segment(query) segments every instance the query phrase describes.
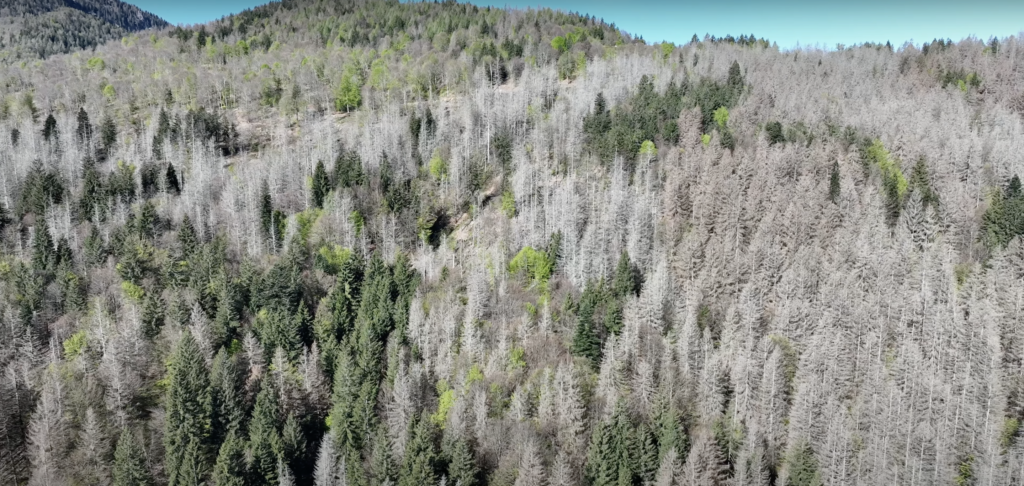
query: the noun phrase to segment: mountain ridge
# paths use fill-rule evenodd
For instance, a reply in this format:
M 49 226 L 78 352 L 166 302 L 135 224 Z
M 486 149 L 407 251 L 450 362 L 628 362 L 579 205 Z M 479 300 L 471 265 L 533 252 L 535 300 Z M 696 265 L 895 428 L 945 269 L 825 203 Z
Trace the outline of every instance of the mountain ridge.
M 129 33 L 151 28 L 168 27 L 168 23 L 159 17 L 134 5 L 117 0 L 33 0 L 19 1 L 5 0 L 0 6 L 0 51 L 6 59 L 44 58 L 56 54 L 68 53 L 77 50 L 93 48 L 107 41 L 118 39 Z

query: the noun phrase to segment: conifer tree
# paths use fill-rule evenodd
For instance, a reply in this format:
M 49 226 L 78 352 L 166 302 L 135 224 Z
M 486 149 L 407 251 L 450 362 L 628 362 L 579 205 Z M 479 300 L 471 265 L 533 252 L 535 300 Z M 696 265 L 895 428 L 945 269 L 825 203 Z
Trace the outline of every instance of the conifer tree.
M 249 429 L 249 450 L 251 455 L 250 474 L 256 484 L 274 485 L 278 479 L 278 462 L 282 455 L 282 443 L 280 431 L 278 427 L 280 415 L 276 393 L 270 380 L 264 380 L 256 400 Z
M 81 107 L 77 115 L 77 119 L 76 136 L 79 143 L 86 143 L 91 141 L 93 131 L 89 116 L 84 107 Z
M 55 267 L 57 260 L 56 250 L 46 221 L 41 221 L 36 224 L 35 229 L 36 232 L 33 239 L 33 245 L 32 264 L 34 268 L 40 271 L 47 271 L 51 270 Z
M 480 471 L 474 455 L 472 447 L 468 440 L 463 438 L 456 441 L 452 447 L 451 456 L 448 466 L 448 479 L 451 484 L 459 484 L 463 486 L 477 486 Z
M 168 163 L 164 178 L 165 178 L 165 188 L 168 193 L 176 195 L 180 195 L 181 191 L 181 184 L 178 178 L 176 169 L 172 163 Z
M 201 446 L 208 438 L 211 414 L 209 377 L 202 352 L 191 333 L 185 331 L 174 355 L 170 372 L 170 382 L 167 394 L 165 444 L 166 457 L 165 464 L 170 486 L 186 485 L 193 475 L 191 471 L 203 465 L 206 459 Z M 190 454 L 195 457 L 185 457 Z
M 211 372 L 211 409 L 212 413 L 211 424 L 212 443 L 217 443 L 223 440 L 232 431 L 241 431 L 244 425 L 246 414 L 244 403 L 243 389 L 239 380 L 239 372 L 237 366 L 237 357 L 228 355 L 227 349 L 221 347 L 213 360 Z
M 199 247 L 199 240 L 195 228 L 188 215 L 185 215 L 182 220 L 181 224 L 178 231 L 178 241 L 180 248 L 181 255 L 185 258 L 191 257 Z
M 326 170 L 322 160 L 317 162 L 312 178 L 312 190 L 313 206 L 317 208 L 322 208 L 328 194 L 331 188 L 331 184 Z
M 129 429 L 125 428 L 122 432 L 115 449 L 113 472 L 113 486 L 149 486 L 153 484 L 153 479 L 147 467 L 143 448 L 138 443 L 134 435 Z
M 644 484 L 649 484 L 653 482 L 658 469 L 660 465 L 659 450 L 656 437 L 652 430 L 647 424 L 643 423 L 636 430 L 636 474 Z
M 49 143 L 49 142 L 54 141 L 59 137 L 58 132 L 57 122 L 52 113 L 50 113 L 44 122 L 44 126 L 42 132 L 45 141 Z
M 837 203 L 840 196 L 841 189 L 840 184 L 840 178 L 838 162 L 834 161 L 830 173 L 829 200 L 833 203 Z
M 437 431 L 428 414 L 424 411 L 414 429 L 412 437 L 407 445 L 398 483 L 399 486 L 416 486 L 430 484 L 436 484 L 437 480 L 436 468 L 438 459 L 437 441 Z
M 247 472 L 245 458 L 245 443 L 236 430 L 232 429 L 228 433 L 220 448 L 214 468 L 212 477 L 214 486 L 246 486 L 245 478 Z

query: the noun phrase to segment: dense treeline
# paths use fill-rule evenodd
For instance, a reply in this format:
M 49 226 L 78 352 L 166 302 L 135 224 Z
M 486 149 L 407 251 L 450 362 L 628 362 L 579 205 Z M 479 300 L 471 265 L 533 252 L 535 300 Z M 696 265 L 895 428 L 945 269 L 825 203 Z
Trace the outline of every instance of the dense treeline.
M 1020 181 L 1024 74 L 1016 39 L 787 51 L 749 35 L 649 46 L 594 18 L 543 10 L 504 10 L 451 3 L 305 1 L 276 2 L 211 24 L 131 35 L 91 51 L 0 67 L 0 300 L 0 482 L 15 484 L 211 485 L 619 485 L 1018 484 L 1024 460 L 1024 367 L 1018 303 L 1024 294 L 1024 196 Z
M 119 40 L 129 33 L 157 27 L 167 27 L 167 23 L 158 17 L 133 5 L 116 0 L 21 0 L 0 6 L 0 22 L 6 24 L 0 39 L 0 49 L 4 60 L 44 58 L 52 55 L 93 48 L 111 40 Z

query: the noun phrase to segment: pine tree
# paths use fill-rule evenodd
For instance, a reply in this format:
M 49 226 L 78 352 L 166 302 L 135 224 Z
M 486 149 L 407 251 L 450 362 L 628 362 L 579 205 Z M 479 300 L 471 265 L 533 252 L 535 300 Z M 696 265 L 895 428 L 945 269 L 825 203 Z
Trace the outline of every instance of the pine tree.
M 322 160 L 317 162 L 312 179 L 312 190 L 313 206 L 317 208 L 322 208 L 331 188 L 331 184 L 326 170 Z
M 378 426 L 375 435 L 370 460 L 373 484 L 394 484 L 398 472 L 392 456 L 392 443 L 389 437 L 386 427 Z M 450 482 L 454 485 L 454 479 L 450 477 Z
M 213 472 L 213 483 L 217 486 L 246 486 L 245 478 L 247 472 L 245 458 L 245 443 L 236 430 L 232 429 L 228 433 L 220 448 Z
M 278 428 L 279 418 L 279 410 L 276 393 L 270 380 L 264 380 L 261 386 L 252 415 L 249 431 L 249 448 L 251 456 L 250 469 L 250 475 L 257 484 L 264 484 L 271 485 L 277 483 L 277 464 L 282 455 L 282 442 L 280 432 Z
M 638 296 L 641 290 L 642 280 L 640 270 L 636 265 L 631 262 L 628 252 L 623 251 L 617 264 L 615 276 L 613 283 L 613 291 L 616 297 L 621 298 L 625 297 L 629 295 Z
M 122 432 L 115 449 L 113 472 L 113 486 L 149 486 L 153 484 L 153 479 L 147 467 L 143 448 L 138 443 L 134 435 L 129 429 L 125 428 Z
M 208 438 L 211 412 L 209 375 L 202 352 L 190 332 L 184 332 L 173 358 L 170 381 L 167 394 L 165 444 L 166 457 L 165 464 L 170 486 L 187 485 L 186 475 L 202 467 L 206 459 L 200 447 Z M 193 454 L 194 457 L 186 457 L 187 453 Z

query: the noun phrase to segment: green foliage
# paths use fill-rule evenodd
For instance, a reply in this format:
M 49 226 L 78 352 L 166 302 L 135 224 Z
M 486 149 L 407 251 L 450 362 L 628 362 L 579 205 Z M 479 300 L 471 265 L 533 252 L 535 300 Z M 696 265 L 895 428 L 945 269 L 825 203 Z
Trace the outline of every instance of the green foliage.
M 407 444 L 403 462 L 400 469 L 398 486 L 417 486 L 437 483 L 441 461 L 439 454 L 437 428 L 427 415 L 423 414 L 416 424 L 411 437 Z
M 711 135 L 709 134 L 702 134 L 701 137 L 701 141 L 702 145 L 706 147 L 710 144 L 711 139 Z
M 190 332 L 184 332 L 173 357 L 173 366 L 169 369 L 170 381 L 167 392 L 164 442 L 165 442 L 165 465 L 169 480 L 168 485 L 173 486 L 188 484 L 190 470 L 203 469 L 207 458 L 195 450 L 198 444 L 204 443 L 209 435 L 211 411 L 209 374 L 200 348 Z
M 1005 418 L 1000 437 L 1000 443 L 1004 451 L 1008 449 L 1015 441 L 1020 429 L 1020 421 L 1016 418 Z
M 335 110 L 349 112 L 360 107 L 362 100 L 361 88 L 363 83 L 361 75 L 355 65 L 349 64 L 344 69 L 340 83 L 335 93 Z
M 251 456 L 249 464 L 249 474 L 258 482 L 264 484 L 276 484 L 278 477 L 278 463 L 282 455 L 282 440 L 278 426 L 280 421 L 280 413 L 275 391 L 270 380 L 264 380 L 257 398 L 252 414 L 252 420 L 249 427 L 249 452 Z
M 646 140 L 641 143 L 639 153 L 641 156 L 649 159 L 653 159 L 657 157 L 658 151 L 654 143 L 650 140 Z
M 447 179 L 448 171 L 448 164 L 441 158 L 439 153 L 435 151 L 433 156 L 428 163 L 428 169 L 431 176 L 434 180 L 441 181 Z
M 543 251 L 539 251 L 527 245 L 508 263 L 508 272 L 515 275 L 521 274 L 525 275 L 528 280 L 542 286 L 546 285 L 554 269 L 555 263 L 548 253 Z
M 813 450 L 808 442 L 804 441 L 795 445 L 791 450 L 786 459 L 788 471 L 788 480 L 786 484 L 797 486 L 821 486 L 823 483 L 818 470 L 818 463 Z
M 774 145 L 780 143 L 784 143 L 786 140 L 783 132 L 783 128 L 781 123 L 777 121 L 773 121 L 766 124 L 765 129 L 769 145 Z
M 333 169 L 333 179 L 336 187 L 350 187 L 362 185 L 365 181 L 362 169 L 362 162 L 357 152 L 342 150 L 335 161 Z
M 331 184 L 326 171 L 323 161 L 318 161 L 313 174 L 311 191 L 313 200 L 313 206 L 316 208 L 322 208 L 327 197 L 331 190 Z
M 956 486 L 969 486 L 975 484 L 974 471 L 974 454 L 970 454 L 959 463 L 957 470 L 957 474 L 953 481 Z
M 864 148 L 862 157 L 867 165 L 877 167 L 882 177 L 883 190 L 886 200 L 887 216 L 890 224 L 895 224 L 901 211 L 909 186 L 908 182 L 899 166 L 899 161 L 892 158 L 890 154 L 879 140 L 876 139 Z
M 628 161 L 633 161 L 639 155 L 652 157 L 656 156 L 656 140 L 674 144 L 678 138 L 678 118 L 681 110 L 685 104 L 685 95 L 689 88 L 685 82 L 681 84 L 670 83 L 663 94 L 656 93 L 653 82 L 648 76 L 643 76 L 637 88 L 636 93 L 613 111 L 608 110 L 604 96 L 600 92 L 596 98 L 592 113 L 584 117 L 584 134 L 590 151 L 606 164 L 612 162 L 616 155 L 624 157 Z M 644 148 L 644 141 L 652 142 Z
M 450 484 L 458 484 L 462 486 L 477 486 L 480 482 L 480 476 L 481 472 L 476 460 L 475 456 L 471 443 L 465 439 L 458 439 L 453 446 L 450 454 L 451 458 L 448 464 L 448 477 Z
M 516 346 L 511 349 L 509 358 L 510 362 L 509 367 L 514 370 L 526 367 L 525 353 L 525 349 L 520 346 Z
M 429 417 L 434 424 L 443 429 L 447 421 L 448 413 L 455 401 L 455 391 L 448 386 L 447 382 L 442 380 L 437 386 L 439 394 L 437 411 Z
M 20 187 L 16 213 L 19 218 L 27 214 L 34 214 L 41 218 L 50 206 L 63 204 L 66 192 L 64 178 L 54 169 L 45 169 L 41 162 L 35 162 L 26 175 Z
M 114 486 L 149 486 L 155 483 L 146 463 L 145 451 L 133 434 L 128 428 L 124 428 L 117 443 L 114 455 L 114 461 L 112 474 Z
M 725 129 L 727 125 L 729 118 L 729 111 L 725 106 L 721 106 L 713 112 L 713 118 L 715 123 L 719 129 Z
M 87 343 L 87 334 L 85 330 L 80 330 L 68 338 L 63 342 L 64 356 L 66 360 L 73 360 L 85 350 Z
M 515 217 L 517 213 L 515 197 L 511 189 L 507 189 L 502 193 L 501 206 L 501 211 L 507 218 L 511 219 Z
M 989 199 L 989 205 L 982 217 L 982 233 L 980 238 L 987 248 L 992 249 L 1005 246 L 1015 237 L 1024 235 L 1024 193 L 1021 189 L 1020 180 L 1015 174 L 1002 190 L 994 190 Z
M 236 430 L 231 430 L 221 444 L 213 471 L 213 484 L 217 486 L 245 486 L 248 472 L 245 457 L 245 441 L 238 436 Z

